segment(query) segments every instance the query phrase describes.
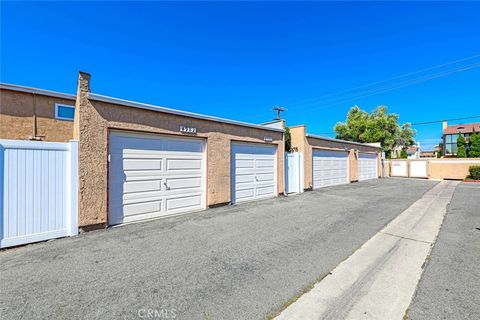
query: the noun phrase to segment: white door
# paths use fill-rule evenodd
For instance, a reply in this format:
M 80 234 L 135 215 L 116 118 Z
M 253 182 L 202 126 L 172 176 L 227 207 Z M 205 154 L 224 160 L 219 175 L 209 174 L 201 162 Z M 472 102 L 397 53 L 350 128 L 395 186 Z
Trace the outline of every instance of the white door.
M 277 167 L 276 146 L 269 145 L 238 143 L 232 143 L 231 149 L 231 159 L 232 171 L 231 175 L 232 183 L 232 203 L 263 198 L 267 198 L 276 196 L 277 184 L 276 169 Z
M 297 152 L 287 153 L 285 155 L 286 180 L 286 190 L 287 194 L 295 193 L 299 193 L 303 192 L 303 153 Z
M 205 209 L 206 205 L 205 197 L 205 143 L 203 139 L 187 138 L 119 132 L 114 131 L 110 133 L 109 146 L 110 160 L 109 169 L 109 221 L 110 225 L 173 214 Z
M 359 181 L 378 178 L 378 170 L 377 153 L 364 153 L 360 152 L 358 159 L 358 179 Z
M 313 187 L 314 189 L 322 187 L 349 183 L 349 174 L 348 167 L 349 163 L 348 158 L 348 152 L 341 151 L 319 150 L 313 150 L 313 157 L 312 161 L 313 169 Z

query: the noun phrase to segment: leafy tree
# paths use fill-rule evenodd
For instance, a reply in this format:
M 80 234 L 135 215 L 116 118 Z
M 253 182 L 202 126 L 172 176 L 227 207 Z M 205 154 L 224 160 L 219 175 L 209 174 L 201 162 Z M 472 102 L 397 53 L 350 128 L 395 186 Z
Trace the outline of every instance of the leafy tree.
M 288 127 L 286 127 L 284 132 L 285 138 L 285 150 L 286 152 L 290 152 L 291 148 L 291 136 L 290 131 Z
M 348 111 L 346 122 L 340 122 L 335 125 L 334 129 L 336 133 L 336 137 L 339 139 L 364 143 L 381 142 L 382 150 L 389 154 L 395 146 L 407 147 L 414 144 L 415 131 L 412 129 L 410 124 L 406 123 L 400 126 L 398 122 L 398 114 L 389 114 L 386 106 L 379 106 L 370 113 L 359 108 L 358 106 L 354 106 Z
M 459 135 L 457 139 L 457 157 L 462 158 L 466 158 L 466 142 L 464 137 L 460 134 Z
M 406 159 L 408 158 L 408 154 L 406 150 L 406 148 L 402 148 L 401 152 L 400 153 L 400 158 L 402 159 Z
M 471 158 L 475 158 L 480 157 L 480 132 L 478 133 L 473 132 L 470 136 L 470 145 L 469 152 L 468 156 Z

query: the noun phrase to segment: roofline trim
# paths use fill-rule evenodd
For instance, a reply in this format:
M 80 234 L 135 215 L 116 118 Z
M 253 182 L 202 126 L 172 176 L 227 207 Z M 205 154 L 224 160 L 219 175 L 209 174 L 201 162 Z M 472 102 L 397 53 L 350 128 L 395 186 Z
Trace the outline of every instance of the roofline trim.
M 260 125 L 248 123 L 240 121 L 233 120 L 216 117 L 185 111 L 178 110 L 165 107 L 121 99 L 102 95 L 93 93 L 89 93 L 89 97 L 91 100 L 110 103 L 116 104 L 129 107 L 134 107 L 142 109 L 166 113 L 183 116 L 199 119 L 212 121 L 253 128 L 270 131 L 280 132 L 284 132 L 284 129 L 279 129 L 267 127 Z
M 10 90 L 12 91 L 23 92 L 41 95 L 49 96 L 66 99 L 72 100 L 76 100 L 76 95 L 58 92 L 30 87 L 24 86 L 5 83 L 0 83 L 0 89 Z
M 310 134 L 307 133 L 306 136 L 309 137 L 323 140 L 335 142 L 345 143 L 349 144 L 358 145 L 366 147 L 370 147 L 376 149 L 381 149 L 381 147 L 378 147 L 362 143 L 355 142 L 338 139 L 331 138 Z

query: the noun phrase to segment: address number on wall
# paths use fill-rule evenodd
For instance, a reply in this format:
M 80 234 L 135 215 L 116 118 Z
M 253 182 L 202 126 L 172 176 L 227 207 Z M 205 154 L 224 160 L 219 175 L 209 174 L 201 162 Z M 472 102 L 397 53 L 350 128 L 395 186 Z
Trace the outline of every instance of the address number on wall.
M 196 127 L 180 126 L 180 132 L 184 133 L 195 134 L 197 133 L 197 129 Z

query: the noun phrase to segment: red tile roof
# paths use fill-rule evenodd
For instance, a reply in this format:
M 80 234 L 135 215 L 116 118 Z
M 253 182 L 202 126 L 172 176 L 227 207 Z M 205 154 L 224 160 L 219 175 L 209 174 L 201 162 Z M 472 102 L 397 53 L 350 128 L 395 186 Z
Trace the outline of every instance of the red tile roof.
M 459 124 L 447 126 L 443 133 L 446 134 L 454 134 L 462 132 L 463 133 L 470 133 L 474 131 L 475 128 L 475 132 L 480 132 L 480 123 L 469 123 L 467 124 Z

